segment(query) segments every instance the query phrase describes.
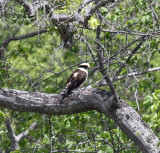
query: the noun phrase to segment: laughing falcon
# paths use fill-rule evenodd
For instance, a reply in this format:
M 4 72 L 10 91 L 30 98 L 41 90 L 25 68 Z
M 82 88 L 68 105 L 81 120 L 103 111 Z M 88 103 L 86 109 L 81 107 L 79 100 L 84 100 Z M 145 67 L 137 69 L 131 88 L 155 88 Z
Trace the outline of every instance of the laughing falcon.
M 86 79 L 87 81 L 88 73 L 88 68 L 90 68 L 90 65 L 87 63 L 84 63 L 80 64 L 80 65 L 78 69 L 77 69 L 72 73 L 67 81 L 65 88 L 63 91 L 63 95 L 66 95 L 70 93 L 73 89 L 78 88 L 81 84 L 85 82 Z

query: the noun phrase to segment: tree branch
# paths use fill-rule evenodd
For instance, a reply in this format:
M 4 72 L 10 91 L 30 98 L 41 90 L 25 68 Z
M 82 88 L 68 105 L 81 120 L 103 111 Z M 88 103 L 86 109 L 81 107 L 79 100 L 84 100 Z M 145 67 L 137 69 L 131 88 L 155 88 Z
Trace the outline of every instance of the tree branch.
M 40 8 L 44 7 L 48 9 L 49 12 L 50 8 L 50 7 L 47 1 L 42 1 L 41 3 L 37 2 L 33 3 L 35 4 L 31 4 L 26 0 L 15 0 L 16 2 L 20 4 L 25 8 L 27 12 L 29 17 L 31 17 L 35 16 L 35 12 Z
M 112 81 L 115 81 L 123 79 L 128 77 L 132 77 L 141 75 L 146 74 L 149 72 L 156 71 L 160 70 L 160 67 L 155 67 L 157 68 L 151 68 L 145 71 L 137 72 L 128 73 L 127 75 L 122 75 L 117 77 Z
M 100 41 L 101 37 L 100 38 L 101 30 L 101 25 L 97 26 L 97 45 L 98 57 L 99 65 L 99 69 L 107 83 L 111 91 L 114 96 L 115 100 L 116 103 L 110 103 L 112 104 L 108 107 L 114 107 L 114 105 L 118 105 L 119 103 L 119 98 L 117 93 L 111 80 L 105 70 L 104 66 L 104 62 L 103 62 L 104 60 L 103 55 L 100 44 L 101 40 Z M 97 15 L 99 18 L 99 20 L 102 20 L 99 14 L 101 13 L 97 11 Z
M 35 15 L 34 8 L 32 5 L 31 6 L 27 0 L 15 0 L 16 2 L 20 4 L 25 8 L 28 13 L 28 14 L 30 17 Z
M 17 150 L 19 146 L 18 142 L 16 138 L 16 136 L 14 130 L 12 126 L 12 124 L 9 118 L 10 117 L 6 117 L 5 125 L 6 125 L 8 132 L 10 140 L 11 146 L 11 151 Z
M 122 63 L 120 67 L 116 73 L 114 75 L 112 80 L 114 80 L 116 76 L 118 76 L 121 71 L 125 65 L 126 62 L 127 64 L 133 56 L 138 50 L 141 46 L 146 40 L 146 38 L 145 40 L 146 36 L 142 36 L 141 40 L 142 38 L 142 40 L 132 51 L 131 53 L 125 62 L 125 63 Z
M 31 130 L 32 130 L 38 127 L 38 124 L 36 122 L 32 123 L 32 124 L 28 129 L 16 136 L 11 122 L 9 117 L 6 117 L 5 125 L 6 125 L 8 132 L 10 140 L 11 151 L 14 151 L 18 149 L 20 140 L 24 138 L 28 135 L 30 129 Z
M 121 34 L 126 35 L 127 34 L 141 36 L 146 36 L 155 37 L 159 38 L 160 32 L 159 30 L 155 30 L 154 32 L 150 32 L 146 33 L 139 31 L 130 31 L 132 30 L 129 31 L 125 30 L 127 31 L 121 30 L 109 30 L 102 28 L 101 31 L 103 32 L 107 32 L 117 34 Z M 90 27 L 87 27 L 87 29 L 92 31 L 96 31 L 97 30 Z M 84 28 L 85 27 L 79 26 L 80 28 Z
M 32 130 L 38 127 L 38 125 L 35 121 L 34 123 L 32 123 L 28 129 L 18 135 L 17 136 L 16 138 L 18 142 L 22 139 L 26 137 L 28 134 L 30 129 L 31 130 Z
M 79 13 L 77 13 L 70 15 L 66 15 L 64 14 L 60 15 L 52 14 L 51 18 L 50 18 L 54 23 L 55 25 L 56 23 L 69 22 L 77 21 L 82 24 L 83 24 L 84 20 L 83 19 L 80 15 Z
M 102 6 L 103 6 L 109 2 L 116 2 L 112 0 L 103 0 L 99 1 L 95 7 L 91 8 L 87 15 L 86 15 L 84 19 L 82 17 L 80 12 L 82 9 L 83 8 L 79 8 L 78 12 L 75 13 L 71 15 L 62 14 L 58 15 L 53 13 L 51 10 L 51 8 L 47 1 L 37 2 L 37 1 L 32 4 L 31 4 L 26 0 L 14 0 L 25 8 L 27 13 L 28 13 L 29 17 L 31 17 L 35 16 L 35 12 L 39 9 L 43 8 L 47 10 L 44 12 L 46 12 L 49 18 L 49 20 L 53 20 L 52 21 L 57 27 L 57 24 L 63 24 L 67 22 L 71 22 L 76 21 L 81 24 L 86 25 L 88 24 L 88 21 L 93 14 L 94 14 L 96 10 Z M 3 55 L 5 51 L 5 47 L 7 46 L 9 42 L 15 40 L 19 40 L 34 36 L 42 33 L 47 32 L 47 30 L 40 30 L 40 31 L 28 34 L 21 36 L 14 37 L 10 37 L 3 42 L 0 46 L 0 59 L 3 59 Z M 71 34 L 72 36 L 73 30 L 71 31 L 67 31 L 69 34 L 69 38 Z M 85 4 L 88 5 L 91 1 L 87 2 Z M 69 48 L 68 45 L 65 45 L 66 48 Z M 69 42 L 68 39 L 67 37 L 67 42 Z M 72 42 L 70 46 L 72 47 Z M 86 5 L 83 5 L 83 6 L 84 7 Z M 62 39 L 64 39 L 63 36 Z M 65 26 L 64 24 L 63 26 Z
M 9 37 L 4 41 L 2 43 L 0 46 L 0 60 L 4 59 L 3 58 L 3 54 L 4 56 L 6 46 L 12 41 L 15 40 L 20 40 L 35 36 L 39 34 L 41 34 L 47 32 L 49 32 L 45 29 L 43 30 L 41 30 L 30 33 L 23 35 L 19 36 Z
M 151 68 L 145 71 L 135 72 L 129 73 L 126 75 L 121 75 L 117 77 L 116 76 L 114 80 L 110 80 L 112 81 L 115 81 L 127 78 L 128 77 L 133 77 L 141 75 L 146 74 L 149 72 L 156 71 L 160 70 L 160 67 L 155 67 L 157 68 Z M 108 84 L 103 82 L 98 84 L 100 86 L 98 87 L 105 86 Z
M 151 153 L 158 152 L 160 148 L 158 145 L 159 141 L 153 132 L 142 120 L 139 114 L 128 104 L 126 102 L 121 100 L 120 106 L 112 109 L 112 110 L 108 109 L 109 102 L 112 102 L 112 94 L 105 91 L 89 87 L 83 88 L 76 91 L 70 95 L 62 101 L 62 96 L 57 94 L 50 94 L 34 92 L 31 92 L 15 90 L 0 89 L 0 106 L 14 110 L 26 112 L 35 112 L 43 114 L 58 115 L 63 115 L 84 112 L 92 110 L 96 110 L 102 113 L 111 118 L 118 124 L 122 131 L 132 139 L 139 147 L 144 153 Z M 62 104 L 59 103 L 62 102 Z
M 15 1 L 23 6 L 26 10 L 29 16 L 30 17 L 31 17 L 35 16 L 35 12 L 39 9 L 43 8 L 47 9 L 46 13 L 49 14 L 50 19 L 55 23 L 65 22 L 69 22 L 78 21 L 78 22 L 87 26 L 88 22 L 88 21 L 91 17 L 96 11 L 97 10 L 101 7 L 106 5 L 107 3 L 112 2 L 116 2 L 119 0 L 100 0 L 94 7 L 90 7 L 90 8 L 85 15 L 85 18 L 83 19 L 80 13 L 84 7 L 92 2 L 93 1 L 85 1 L 80 7 L 77 11 L 77 12 L 71 15 L 62 14 L 60 15 L 55 14 L 51 11 L 51 7 L 48 3 L 47 1 L 37 2 L 32 3 L 34 4 L 28 4 L 30 3 L 26 0 L 15 0 Z
M 90 11 L 88 11 L 88 14 L 86 16 L 84 20 L 84 25 L 87 26 L 89 20 L 93 14 L 99 9 L 100 7 L 105 6 L 107 3 L 109 3 L 109 2 L 117 2 L 117 0 L 101 0 L 96 2 L 97 3 L 95 6 L 90 9 Z M 97 3 L 98 2 L 98 3 Z
M 8 44 L 10 42 L 14 40 L 20 40 L 35 36 L 39 34 L 44 34 L 42 33 L 49 32 L 45 29 L 43 30 L 41 30 L 29 33 L 24 35 L 12 37 L 8 37 L 5 41 L 4 40 L 0 46 L 0 51 L 3 47 L 4 49 Z

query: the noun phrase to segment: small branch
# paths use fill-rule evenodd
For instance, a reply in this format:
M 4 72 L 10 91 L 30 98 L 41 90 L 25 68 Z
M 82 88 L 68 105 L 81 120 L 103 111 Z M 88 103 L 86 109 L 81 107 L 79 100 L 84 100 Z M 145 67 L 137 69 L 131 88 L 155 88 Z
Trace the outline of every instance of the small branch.
M 26 130 L 18 135 L 19 136 L 16 136 L 11 122 L 9 117 L 6 117 L 5 125 L 6 125 L 8 132 L 10 140 L 11 151 L 14 151 L 18 149 L 19 148 L 19 144 L 20 140 L 27 136 L 29 132 L 29 130 L 32 130 L 38 127 L 38 124 L 35 122 Z
M 143 36 L 134 40 L 130 43 L 126 45 L 126 46 L 122 48 L 112 55 L 109 59 L 110 60 L 117 56 L 117 55 L 123 51 L 124 51 L 135 43 L 140 40 L 142 40 Z M 108 62 L 108 61 L 109 60 L 105 61 Z
M 91 6 L 89 4 L 95 0 L 83 0 L 83 2 L 79 8 L 78 11 L 79 14 L 82 11 L 82 9 L 84 9 L 85 8 L 85 12 L 88 14 L 87 12 L 89 12 L 90 11 L 90 8 Z M 87 6 L 87 8 L 85 8 Z M 87 5 L 88 5 L 88 6 Z
M 110 107 L 109 105 L 110 109 L 112 107 L 118 106 L 119 102 L 120 102 L 119 99 L 118 95 L 111 80 L 106 72 L 104 67 L 103 56 L 100 44 L 100 38 L 101 40 L 100 36 L 101 30 L 101 26 L 100 24 L 97 28 L 97 49 L 98 53 L 99 69 L 100 71 L 104 77 L 104 78 L 106 81 L 115 99 L 115 103 L 110 103 Z M 101 19 L 101 18 L 99 14 L 99 13 L 97 13 L 98 15 L 96 16 L 99 16 L 100 21 Z
M 44 34 L 42 33 L 48 32 L 48 31 L 44 29 L 45 30 L 36 31 L 28 34 L 22 35 L 21 36 L 9 37 L 4 41 L 2 43 L 0 46 L 0 60 L 4 59 L 3 58 L 3 54 L 4 56 L 6 46 L 12 41 L 15 40 L 20 40 L 35 36 L 39 34 Z
M 11 37 L 7 37 L 9 38 L 2 42 L 2 44 L 0 46 L 0 51 L 1 49 L 1 48 L 5 48 L 8 44 L 10 42 L 14 40 L 20 40 L 35 36 L 39 34 L 44 34 L 42 33 L 48 32 L 48 31 L 44 29 L 44 30 L 37 31 L 23 35 L 19 36 Z
M 5 125 L 6 125 L 8 132 L 10 140 L 11 146 L 11 151 L 17 150 L 19 146 L 18 142 L 16 138 L 16 136 L 14 130 L 12 126 L 12 124 L 9 118 L 10 117 L 6 117 Z
M 102 28 L 101 31 L 103 32 L 107 32 L 117 34 L 122 34 L 126 35 L 127 34 L 141 36 L 146 36 L 155 37 L 159 38 L 160 32 L 159 30 L 155 30 L 154 32 L 150 32 L 146 33 L 139 31 L 129 31 L 125 30 L 127 31 L 119 30 L 107 30 Z M 96 31 L 97 30 L 90 27 L 85 27 L 87 29 L 92 31 Z M 79 26 L 79 28 L 84 28 L 83 26 Z
M 94 62 L 96 66 L 97 68 L 98 66 L 98 62 L 97 64 L 96 57 L 94 55 L 93 51 L 90 45 L 87 40 L 82 38 L 82 39 L 86 44 L 91 55 Z
M 118 76 L 121 71 L 125 65 L 127 63 L 128 63 L 133 56 L 138 50 L 145 41 L 146 41 L 145 36 L 142 37 L 142 42 L 139 43 L 132 51 L 130 55 L 125 62 L 126 63 L 122 63 L 120 67 L 116 73 L 114 75 L 112 80 L 114 80 L 115 77 Z
M 138 41 L 142 39 L 142 37 L 141 37 L 137 39 L 136 39 L 130 43 L 128 44 L 124 47 L 119 50 L 115 53 L 108 59 L 104 61 L 104 64 L 115 57 L 116 56 L 120 53 L 125 50 L 129 47 L 131 46 Z M 89 74 L 90 75 L 94 73 L 98 68 L 99 67 L 94 67 L 96 68 L 92 68 L 94 69 L 90 71 Z
M 127 31 L 119 30 L 108 30 L 102 29 L 103 32 L 107 32 L 119 34 L 120 33 L 126 35 L 127 34 L 141 36 L 151 36 L 156 37 L 157 35 L 158 39 L 160 34 L 159 30 L 154 31 L 156 32 L 144 33 L 140 31 L 129 31 L 125 30 Z M 90 30 L 92 30 L 91 28 Z
M 31 130 L 32 130 L 38 127 L 38 125 L 35 121 L 33 124 L 32 122 L 32 125 L 26 130 L 18 135 L 17 136 L 16 138 L 18 142 L 22 139 L 26 137 L 28 134 L 30 129 Z
M 110 81 L 115 81 L 127 78 L 128 77 L 133 77 L 141 75 L 146 74 L 149 72 L 151 72 L 160 70 L 160 67 L 155 67 L 157 68 L 151 68 L 145 71 L 137 72 L 128 73 L 127 75 L 123 75 L 113 78 L 115 79 Z M 101 83 L 100 82 L 99 87 L 105 86 L 108 84 L 106 83 Z
M 151 68 L 145 71 L 137 72 L 133 72 L 126 75 L 122 75 L 115 78 L 113 81 L 115 81 L 129 77 L 139 76 L 140 75 L 147 74 L 149 72 L 156 71 L 160 70 L 160 67 L 155 67 L 157 68 Z

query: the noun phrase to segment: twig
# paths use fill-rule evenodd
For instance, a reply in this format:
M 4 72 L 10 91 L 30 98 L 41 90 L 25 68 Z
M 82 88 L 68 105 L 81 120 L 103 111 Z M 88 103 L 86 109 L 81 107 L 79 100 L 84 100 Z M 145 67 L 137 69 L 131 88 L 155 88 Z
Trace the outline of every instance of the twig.
M 133 77 L 145 74 L 150 73 L 148 72 L 156 71 L 160 70 L 160 67 L 155 67 L 157 68 L 151 68 L 145 71 L 137 72 L 128 73 L 127 75 L 123 75 L 116 77 L 113 79 L 110 80 L 112 81 L 116 81 L 127 78 L 128 77 Z M 99 84 L 100 87 L 103 86 L 107 85 L 107 83 L 103 83 Z
M 115 77 L 118 76 L 121 71 L 125 65 L 127 63 L 128 63 L 133 56 L 138 50 L 145 41 L 147 39 L 143 39 L 146 37 L 144 35 L 142 38 L 142 42 L 139 43 L 132 51 L 130 55 L 125 62 L 126 63 L 122 63 L 120 67 L 116 73 L 114 75 L 112 80 L 114 80 Z

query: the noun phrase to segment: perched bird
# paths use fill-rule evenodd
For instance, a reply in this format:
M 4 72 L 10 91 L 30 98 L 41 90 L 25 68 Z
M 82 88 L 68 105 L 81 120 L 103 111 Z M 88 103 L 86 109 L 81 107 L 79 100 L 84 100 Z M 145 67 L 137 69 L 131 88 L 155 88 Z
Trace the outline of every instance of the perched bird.
M 73 89 L 77 88 L 87 80 L 88 74 L 88 68 L 90 68 L 90 65 L 87 63 L 84 63 L 80 64 L 80 65 L 78 69 L 77 69 L 72 73 L 67 81 L 66 85 L 62 93 L 62 95 L 67 96 L 65 95 L 70 94 Z

